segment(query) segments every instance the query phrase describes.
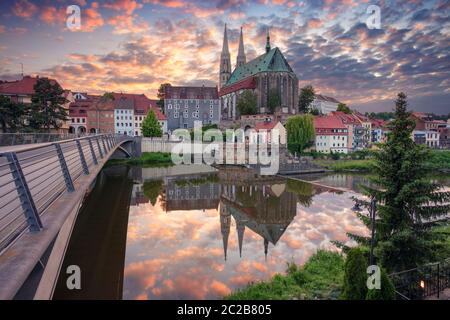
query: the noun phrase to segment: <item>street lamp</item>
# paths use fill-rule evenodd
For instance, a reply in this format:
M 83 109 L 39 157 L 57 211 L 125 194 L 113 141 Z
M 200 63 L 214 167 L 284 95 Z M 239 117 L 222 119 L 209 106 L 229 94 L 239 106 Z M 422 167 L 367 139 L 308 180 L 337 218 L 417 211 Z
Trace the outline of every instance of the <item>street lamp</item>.
M 370 253 L 370 265 L 373 265 L 373 253 L 375 238 L 375 225 L 376 205 L 376 199 L 373 197 L 372 197 L 370 205 L 369 211 L 371 222 L 371 234 Z
M 370 251 L 370 255 L 369 262 L 370 260 L 370 265 L 373 265 L 373 253 L 375 242 L 375 228 L 376 206 L 376 200 L 373 196 L 371 199 L 370 204 L 366 202 L 353 197 L 353 199 L 355 203 L 352 209 L 352 211 L 360 213 L 362 212 L 361 206 L 368 206 L 369 216 L 371 224 L 371 230 Z

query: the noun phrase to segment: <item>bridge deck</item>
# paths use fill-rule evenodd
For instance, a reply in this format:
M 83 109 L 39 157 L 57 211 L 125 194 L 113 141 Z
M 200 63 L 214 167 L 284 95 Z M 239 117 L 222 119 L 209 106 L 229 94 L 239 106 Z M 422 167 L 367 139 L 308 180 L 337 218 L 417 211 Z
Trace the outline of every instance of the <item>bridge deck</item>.
M 100 135 L 92 137 L 74 139 L 62 142 L 33 145 L 31 149 L 21 145 L 16 152 L 0 153 L 0 289 L 0 299 L 12 299 L 25 281 L 46 250 L 51 244 L 70 215 L 76 215 L 84 197 L 100 171 L 111 155 L 124 143 L 132 139 L 106 135 Z

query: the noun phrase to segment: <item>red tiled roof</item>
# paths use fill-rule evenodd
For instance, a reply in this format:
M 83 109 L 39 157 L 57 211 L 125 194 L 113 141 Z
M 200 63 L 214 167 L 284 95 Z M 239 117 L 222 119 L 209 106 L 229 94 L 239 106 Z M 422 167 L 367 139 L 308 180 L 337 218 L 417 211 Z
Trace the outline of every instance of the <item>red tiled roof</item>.
M 203 86 L 199 87 L 189 86 L 175 86 L 168 85 L 164 87 L 165 99 L 174 99 L 175 97 L 178 99 L 218 99 L 218 91 L 217 87 L 209 87 Z
M 263 122 L 259 122 L 255 124 L 255 129 L 256 131 L 263 130 L 267 130 L 269 131 L 273 129 L 279 122 L 277 121 L 265 121 Z
M 339 111 L 334 111 L 329 114 L 338 117 L 344 124 L 349 123 L 353 124 L 357 123 L 361 123 L 361 119 L 360 121 L 355 115 L 351 114 L 347 114 L 343 112 Z
M 384 127 L 387 123 L 388 122 L 380 119 L 371 119 L 372 127 L 375 128 L 380 128 Z
M 340 102 L 334 98 L 332 97 L 327 96 L 319 94 L 315 94 L 315 99 L 325 101 L 331 102 L 339 104 Z
M 233 92 L 245 89 L 252 89 L 256 88 L 256 82 L 254 78 L 255 77 L 247 77 L 247 78 L 228 86 L 221 89 L 220 93 L 219 91 L 219 96 L 222 96 L 227 94 Z
M 314 119 L 314 128 L 317 129 L 346 129 L 346 127 L 340 118 L 336 116 L 330 115 L 326 116 L 322 116 L 316 117 Z
M 158 120 L 163 121 L 163 120 L 167 120 L 166 116 L 158 109 L 160 108 L 153 108 L 153 107 L 150 109 L 154 111 L 156 116 Z
M 7 82 L 0 83 L 0 94 L 23 95 L 30 95 L 34 94 L 34 87 L 39 77 L 24 76 L 22 80 Z M 48 79 L 51 81 L 57 83 L 57 81 L 53 79 Z

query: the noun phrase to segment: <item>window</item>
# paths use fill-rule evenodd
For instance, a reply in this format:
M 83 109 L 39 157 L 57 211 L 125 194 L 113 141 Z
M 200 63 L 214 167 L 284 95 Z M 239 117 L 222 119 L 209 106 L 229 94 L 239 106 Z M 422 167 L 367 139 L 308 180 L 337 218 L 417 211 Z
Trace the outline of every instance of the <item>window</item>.
M 187 123 L 184 123 L 184 128 L 187 129 Z
M 174 118 L 178 118 L 179 116 L 178 112 L 174 112 Z

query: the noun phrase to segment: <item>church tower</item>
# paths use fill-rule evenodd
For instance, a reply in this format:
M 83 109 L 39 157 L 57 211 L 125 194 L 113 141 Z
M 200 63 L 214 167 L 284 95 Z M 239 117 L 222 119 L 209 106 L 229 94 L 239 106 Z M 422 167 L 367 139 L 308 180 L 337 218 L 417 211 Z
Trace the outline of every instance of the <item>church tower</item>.
M 228 46 L 227 29 L 227 27 L 225 23 L 224 33 L 223 44 L 220 61 L 219 85 L 219 88 L 222 88 L 227 82 L 231 75 L 231 63 L 229 50 Z
M 265 48 L 267 54 L 271 49 L 270 42 L 269 28 L 267 28 L 266 42 L 266 46 Z
M 243 31 L 241 26 L 240 34 L 239 45 L 237 59 L 236 64 L 236 68 L 237 68 L 246 63 L 246 58 L 245 54 L 243 36 Z

